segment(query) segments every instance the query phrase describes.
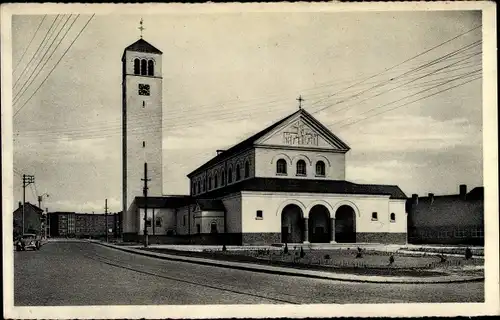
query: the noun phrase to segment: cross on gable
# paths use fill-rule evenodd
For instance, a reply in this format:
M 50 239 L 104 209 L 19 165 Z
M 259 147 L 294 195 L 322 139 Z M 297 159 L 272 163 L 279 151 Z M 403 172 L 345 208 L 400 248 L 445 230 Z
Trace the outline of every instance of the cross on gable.
M 295 100 L 299 101 L 299 109 L 303 108 L 302 107 L 302 101 L 306 101 L 301 97 L 301 95 Z
M 145 30 L 145 28 L 143 26 L 143 19 L 141 18 L 140 22 L 140 26 L 138 28 L 140 31 L 141 32 L 140 36 L 142 39 L 143 35 L 143 30 Z

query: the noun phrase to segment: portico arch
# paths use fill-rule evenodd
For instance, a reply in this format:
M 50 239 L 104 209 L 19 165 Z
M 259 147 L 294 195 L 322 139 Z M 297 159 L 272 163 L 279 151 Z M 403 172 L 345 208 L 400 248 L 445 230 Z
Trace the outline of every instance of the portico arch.
M 339 206 L 335 213 L 335 241 L 339 243 L 356 243 L 356 213 L 353 207 L 344 203 L 343 205 Z
M 343 200 L 338 202 L 337 202 L 333 208 L 332 212 L 334 216 L 332 216 L 336 219 L 337 210 L 341 207 L 341 206 L 346 205 L 352 208 L 354 211 L 356 217 L 360 217 L 360 212 L 357 206 L 351 201 L 347 200 Z
M 303 211 L 297 204 L 289 203 L 282 209 L 281 214 L 281 239 L 282 243 L 298 243 L 302 242 L 304 238 L 304 234 Z
M 307 213 L 306 206 L 301 201 L 294 199 L 288 199 L 284 201 L 283 201 L 276 212 L 276 216 L 280 215 L 285 207 L 288 205 L 293 204 L 298 206 L 301 210 L 303 215 Z
M 331 215 L 329 209 L 322 204 L 317 204 L 312 207 L 308 213 L 309 218 L 308 225 L 309 241 L 312 243 L 327 243 L 331 241 L 331 231 L 332 225 L 330 217 Z
M 306 218 L 309 217 L 309 214 L 312 208 L 318 205 L 321 205 L 327 208 L 329 213 L 329 217 L 334 218 L 335 209 L 334 208 L 330 203 L 324 200 L 316 200 L 309 203 L 309 205 L 307 207 L 305 216 Z

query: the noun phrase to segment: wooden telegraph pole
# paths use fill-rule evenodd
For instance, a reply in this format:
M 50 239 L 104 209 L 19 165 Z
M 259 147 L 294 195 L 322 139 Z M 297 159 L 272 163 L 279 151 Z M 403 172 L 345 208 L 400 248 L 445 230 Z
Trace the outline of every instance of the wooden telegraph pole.
M 105 228 L 106 242 L 109 242 L 108 233 L 108 212 L 107 199 L 105 199 Z
M 22 217 L 22 234 L 26 233 L 25 232 L 25 192 L 26 186 L 30 185 L 30 184 L 35 182 L 35 176 L 33 175 L 29 175 L 23 174 L 23 198 Z
M 144 181 L 144 186 L 143 190 L 144 198 L 144 247 L 148 247 L 148 238 L 147 219 L 147 199 L 148 189 L 147 182 L 151 180 L 147 178 L 147 162 L 145 162 L 144 165 L 144 178 L 140 180 Z

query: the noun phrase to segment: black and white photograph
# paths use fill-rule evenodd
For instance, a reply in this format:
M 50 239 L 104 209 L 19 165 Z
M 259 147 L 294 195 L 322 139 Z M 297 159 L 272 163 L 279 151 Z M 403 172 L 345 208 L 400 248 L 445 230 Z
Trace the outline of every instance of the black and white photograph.
M 499 228 L 496 34 L 495 4 L 491 2 L 465 2 L 357 3 L 70 4 L 2 4 L 2 78 L 2 190 L 4 317 L 16 319 L 67 318 L 195 318 L 378 316 L 490 315 L 499 314 L 498 233 Z

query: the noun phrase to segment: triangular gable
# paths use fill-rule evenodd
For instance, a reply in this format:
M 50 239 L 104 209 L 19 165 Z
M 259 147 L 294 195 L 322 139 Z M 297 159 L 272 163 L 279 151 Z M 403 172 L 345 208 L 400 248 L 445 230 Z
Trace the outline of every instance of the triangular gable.
M 302 147 L 328 149 L 339 151 L 347 152 L 350 148 L 327 128 L 318 121 L 311 115 L 302 109 L 301 111 L 266 134 L 255 142 L 256 145 L 267 145 L 289 147 Z

